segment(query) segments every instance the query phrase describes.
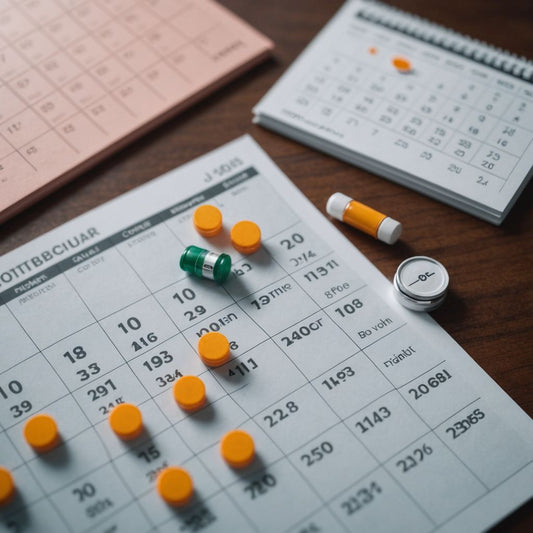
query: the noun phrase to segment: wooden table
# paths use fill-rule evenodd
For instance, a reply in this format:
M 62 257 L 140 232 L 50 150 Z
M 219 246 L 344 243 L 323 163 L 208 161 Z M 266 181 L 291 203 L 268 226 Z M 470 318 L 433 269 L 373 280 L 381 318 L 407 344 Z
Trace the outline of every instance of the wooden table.
M 3 225 L 0 234 L 0 253 L 5 253 L 82 213 L 245 133 L 250 133 L 282 169 L 324 214 L 326 198 L 334 191 L 357 192 L 357 198 L 403 222 L 404 232 L 401 242 L 390 247 L 338 223 L 339 229 L 391 280 L 400 261 L 412 255 L 428 255 L 445 263 L 451 277 L 451 293 L 442 308 L 433 313 L 434 318 L 530 416 L 533 412 L 533 333 L 532 315 L 533 257 L 532 252 L 533 232 L 532 185 L 527 188 L 501 227 L 496 227 L 397 185 L 274 134 L 251 123 L 251 108 L 297 56 L 343 2 L 338 0 L 222 0 L 226 5 L 274 40 L 276 47 L 274 57 L 196 106 L 165 124 Z M 399 0 L 389 3 L 521 55 L 533 58 L 533 2 L 528 0 Z M 533 506 L 530 502 L 496 527 L 494 531 L 533 531 Z

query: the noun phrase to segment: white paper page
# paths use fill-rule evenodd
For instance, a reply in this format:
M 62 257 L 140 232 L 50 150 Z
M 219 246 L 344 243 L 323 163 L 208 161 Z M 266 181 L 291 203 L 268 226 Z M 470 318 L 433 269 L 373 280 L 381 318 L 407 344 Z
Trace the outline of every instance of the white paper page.
M 509 57 L 500 59 L 498 53 L 422 20 L 402 14 L 385 5 L 353 0 L 345 4 L 255 108 L 254 112 L 259 123 L 427 194 L 494 222 L 506 214 L 531 175 L 533 164 L 533 92 L 530 82 L 487 66 L 478 57 L 494 56 L 495 65 L 517 62 L 516 72 L 533 72 L 533 65 Z M 398 72 L 391 60 L 398 56 L 409 60 L 413 69 L 406 73 Z M 457 40 L 456 49 L 463 54 L 471 48 L 477 55 L 471 59 L 444 49 L 451 40 Z M 430 36 L 434 36 L 439 45 L 423 42 Z M 385 24 L 397 23 L 399 31 L 390 28 Z
M 78 218 L 0 258 L 0 333 L 3 352 L 0 370 L 0 464 L 11 471 L 18 491 L 14 501 L 0 510 L 0 531 L 211 531 L 218 532 L 251 531 L 482 531 L 532 496 L 533 425 L 529 418 L 428 315 L 406 311 L 392 298 L 391 285 L 296 189 L 250 137 L 243 137 Z M 179 255 L 189 243 L 232 255 L 232 274 L 223 286 L 192 277 L 178 268 Z M 183 509 L 171 509 L 156 492 L 155 481 L 160 471 L 170 465 L 182 466 L 191 474 L 195 487 L 194 500 Z M 23 439 L 23 426 L 31 415 L 43 412 L 55 417 L 62 443 L 46 454 L 36 454 Z M 239 427 L 255 439 L 255 461 L 243 471 L 229 467 L 219 454 L 219 441 L 227 431 Z M 198 374 L 206 385 L 208 405 L 193 415 L 180 410 L 172 397 L 172 387 L 179 375 Z M 122 402 L 136 403 L 143 415 L 144 433 L 134 441 L 122 442 L 112 431 L 107 420 L 110 409 Z M 196 353 L 197 340 L 206 331 L 220 331 L 232 342 L 231 361 L 215 369 L 206 368 Z M 262 230 L 262 249 L 250 256 L 239 255 L 229 243 L 229 228 L 243 218 L 257 222 Z M 208 240 L 196 234 L 191 220 L 195 207 L 206 202 L 218 206 L 224 217 L 223 233 Z

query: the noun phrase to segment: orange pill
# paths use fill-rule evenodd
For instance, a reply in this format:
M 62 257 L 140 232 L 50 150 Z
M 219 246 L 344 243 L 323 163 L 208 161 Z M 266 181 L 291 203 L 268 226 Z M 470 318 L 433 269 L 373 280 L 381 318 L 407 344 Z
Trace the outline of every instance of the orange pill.
M 230 235 L 233 247 L 239 252 L 246 255 L 256 252 L 261 247 L 261 232 L 259 227 L 255 222 L 245 220 L 237 223 L 232 227 Z
M 173 506 L 184 506 L 190 501 L 193 495 L 194 489 L 192 478 L 186 470 L 180 467 L 171 466 L 162 470 L 157 479 L 156 487 L 159 494 L 165 502 Z
M 202 205 L 196 209 L 193 215 L 193 223 L 198 233 L 205 237 L 212 237 L 220 233 L 222 226 L 222 214 L 217 207 L 210 205 Z
M 203 382 L 199 377 L 192 375 L 188 375 L 180 378 L 176 381 L 173 387 L 173 396 L 178 405 L 183 409 L 187 411 L 194 411 L 201 408 L 205 404 L 206 398 L 205 386 Z
M 230 347 L 228 339 L 222 334 L 218 332 L 210 332 L 203 335 L 198 342 L 198 352 L 201 359 L 206 365 L 214 367 L 220 366 L 228 361 L 230 356 Z
M 396 56 L 392 58 L 392 63 L 395 68 L 400 72 L 403 73 L 407 73 L 411 71 L 412 70 L 412 66 L 410 61 L 406 58 L 400 56 Z
M 59 434 L 57 425 L 55 421 L 50 415 L 44 414 L 39 414 L 30 418 L 25 424 L 23 432 L 24 437 L 27 443 L 39 452 L 46 452 L 54 448 L 59 442 Z
M 254 441 L 249 434 L 242 430 L 232 430 L 224 435 L 220 444 L 220 451 L 222 456 L 230 466 L 237 468 L 242 468 L 247 466 L 253 461 L 255 453 Z
M 10 471 L 3 467 L 0 467 L 0 506 L 6 505 L 10 503 L 14 496 L 16 491 L 14 482 Z
M 129 403 L 122 403 L 113 408 L 108 419 L 112 430 L 121 438 L 125 440 L 135 439 L 137 437 L 143 432 L 143 426 L 142 415 L 138 407 Z
M 372 46 L 373 47 L 369 47 L 368 52 L 369 54 L 373 55 L 377 55 L 378 51 L 378 49 L 377 48 Z

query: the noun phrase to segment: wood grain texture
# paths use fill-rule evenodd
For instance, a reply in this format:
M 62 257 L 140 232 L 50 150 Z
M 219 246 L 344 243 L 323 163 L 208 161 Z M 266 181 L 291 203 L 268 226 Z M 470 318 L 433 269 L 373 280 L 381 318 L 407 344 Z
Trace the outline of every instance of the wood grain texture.
M 0 227 L 0 253 L 5 253 L 81 214 L 155 177 L 245 133 L 250 133 L 281 168 L 324 214 L 326 200 L 332 192 L 343 191 L 404 223 L 402 241 L 390 247 L 338 223 L 336 227 L 390 279 L 401 261 L 412 255 L 428 255 L 439 260 L 449 269 L 452 290 L 443 307 L 432 314 L 434 318 L 508 394 L 531 416 L 533 412 L 533 332 L 532 315 L 533 258 L 532 249 L 533 233 L 532 184 L 527 188 L 502 226 L 496 227 L 357 168 L 353 167 L 251 124 L 251 109 L 341 5 L 341 0 L 222 0 L 224 4 L 274 40 L 276 47 L 274 57 L 188 111 L 168 122 Z M 529 0 L 397 0 L 390 3 L 436 22 L 526 57 L 533 58 L 533 2 Z M 533 506 L 530 502 L 501 523 L 493 531 L 533 531 Z

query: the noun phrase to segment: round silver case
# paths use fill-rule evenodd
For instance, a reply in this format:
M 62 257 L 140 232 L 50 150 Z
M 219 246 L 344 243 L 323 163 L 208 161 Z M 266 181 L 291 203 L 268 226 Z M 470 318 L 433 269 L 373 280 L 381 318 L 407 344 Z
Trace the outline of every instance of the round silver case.
M 416 311 L 430 311 L 439 307 L 445 299 L 449 283 L 449 276 L 444 266 L 439 262 L 429 257 L 423 256 L 416 256 L 403 261 L 398 268 L 395 274 L 393 282 L 394 294 L 397 300 L 404 306 L 409 309 Z

